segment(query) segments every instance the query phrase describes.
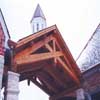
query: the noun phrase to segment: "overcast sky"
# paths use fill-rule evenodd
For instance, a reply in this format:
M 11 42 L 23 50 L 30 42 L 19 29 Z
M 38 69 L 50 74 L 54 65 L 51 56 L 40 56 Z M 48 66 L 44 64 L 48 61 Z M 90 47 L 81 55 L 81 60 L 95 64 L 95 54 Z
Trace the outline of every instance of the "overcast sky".
M 9 32 L 11 36 L 12 40 L 16 41 L 28 35 L 32 34 L 32 30 L 31 28 L 30 21 L 33 15 L 35 9 L 38 3 L 39 3 L 43 11 L 47 21 L 47 25 L 50 26 L 56 24 L 70 50 L 74 58 L 76 59 L 79 54 L 90 37 L 93 33 L 97 26 L 100 22 L 100 0 L 0 0 L 0 7 L 2 10 L 6 23 L 8 27 Z M 27 83 L 26 85 L 24 81 L 24 85 L 23 83 L 20 83 L 20 93 L 19 100 L 29 100 L 30 96 L 31 98 L 31 100 L 47 100 L 48 96 L 47 96 L 36 87 L 32 84 L 28 88 Z

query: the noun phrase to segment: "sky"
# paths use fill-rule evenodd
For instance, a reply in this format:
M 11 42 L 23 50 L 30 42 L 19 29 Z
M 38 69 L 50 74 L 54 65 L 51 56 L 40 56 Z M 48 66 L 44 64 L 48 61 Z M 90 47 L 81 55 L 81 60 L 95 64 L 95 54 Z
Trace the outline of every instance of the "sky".
M 31 28 L 30 21 L 34 13 L 34 11 L 38 3 L 39 3 L 42 9 L 47 21 L 47 26 L 50 26 L 56 24 L 61 34 L 69 48 L 74 58 L 76 59 L 93 33 L 100 22 L 100 0 L 0 0 L 0 7 L 2 10 L 7 26 L 12 40 L 17 41 L 22 38 L 33 33 Z M 27 86 L 27 82 L 26 81 L 20 83 L 20 89 L 19 100 L 29 100 L 29 98 L 38 100 L 48 100 L 48 96 L 38 88 L 35 85 L 31 84 L 31 86 Z

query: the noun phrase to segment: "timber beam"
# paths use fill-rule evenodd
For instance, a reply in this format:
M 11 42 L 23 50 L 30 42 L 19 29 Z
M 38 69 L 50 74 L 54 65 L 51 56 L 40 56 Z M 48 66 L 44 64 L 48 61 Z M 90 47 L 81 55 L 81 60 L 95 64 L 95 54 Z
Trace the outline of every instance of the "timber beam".
M 54 94 L 58 92 L 58 90 L 52 85 L 51 84 L 47 78 L 46 79 L 47 75 L 44 73 L 41 72 L 37 74 L 37 78 L 38 76 L 41 81 L 42 79 L 43 84 L 44 82 L 45 84 L 48 88 L 50 91 L 54 92 Z
M 33 78 L 29 79 L 37 86 L 41 89 L 46 93 L 49 95 L 50 94 L 52 93 L 45 87 L 45 86 L 41 84 L 37 81 L 35 81 L 37 80 Z
M 62 87 L 66 88 L 66 84 L 67 85 L 63 80 L 62 82 L 62 78 L 59 76 L 58 78 L 58 74 L 51 68 L 50 67 L 48 64 L 45 68 L 44 66 L 44 70 L 50 74 L 55 80 L 55 81 L 61 85 Z
M 16 62 L 18 65 L 31 63 L 36 62 L 43 60 L 45 60 L 57 57 L 62 56 L 63 56 L 63 53 L 59 51 L 55 52 L 53 52 L 45 53 L 35 54 L 23 57 L 20 56 L 20 58 L 16 59 Z
M 17 48 L 27 43 L 28 42 L 29 42 L 35 39 L 36 38 L 40 37 L 41 36 L 46 35 L 44 34 L 55 30 L 56 28 L 56 26 L 51 26 L 53 27 L 47 28 L 44 30 L 38 32 L 38 34 L 31 35 L 24 39 L 18 42 Z
M 75 96 L 75 93 L 74 93 L 77 88 L 78 90 L 78 87 L 74 86 L 74 87 L 69 89 L 65 89 L 65 90 L 56 94 L 52 96 L 51 95 L 49 100 L 59 100 L 57 99 L 61 98 L 65 96 L 69 96 L 68 95 L 73 92 L 74 95 L 72 96 Z
M 74 72 L 72 71 L 74 70 L 69 69 L 69 68 L 60 57 L 56 57 L 56 58 L 62 65 L 65 70 L 69 75 L 75 82 L 76 83 L 79 85 L 80 85 L 80 80 L 76 77 Z M 46 46 L 50 52 L 53 52 L 53 49 L 49 46 L 51 45 L 46 44 Z
M 23 50 L 17 53 L 16 54 L 15 58 L 17 58 L 21 56 L 30 55 L 30 54 L 35 52 L 37 50 L 42 47 L 49 42 L 53 40 L 53 35 L 51 35 L 42 40 L 35 43 L 33 41 L 33 45 L 31 41 L 30 44 L 31 42 L 31 46 L 27 47 L 29 48 L 26 48 Z M 17 48 L 16 47 L 16 49 L 17 49 Z

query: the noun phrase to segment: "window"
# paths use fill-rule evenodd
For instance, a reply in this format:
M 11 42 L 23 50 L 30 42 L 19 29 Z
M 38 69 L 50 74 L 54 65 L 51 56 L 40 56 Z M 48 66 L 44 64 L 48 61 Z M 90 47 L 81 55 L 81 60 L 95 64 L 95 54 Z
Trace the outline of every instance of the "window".
M 37 22 L 37 31 L 39 31 L 39 24 Z

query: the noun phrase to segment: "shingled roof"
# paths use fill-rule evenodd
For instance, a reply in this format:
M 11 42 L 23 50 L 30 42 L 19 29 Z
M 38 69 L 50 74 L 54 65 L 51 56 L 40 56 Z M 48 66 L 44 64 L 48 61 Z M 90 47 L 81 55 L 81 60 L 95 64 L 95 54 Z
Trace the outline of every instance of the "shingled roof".
M 87 70 L 93 66 L 94 65 L 100 62 L 100 24 L 99 24 L 94 32 L 90 38 L 82 51 L 79 56 L 77 60 L 77 62 L 79 66 L 83 71 Z

